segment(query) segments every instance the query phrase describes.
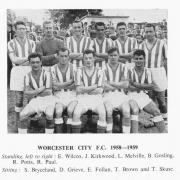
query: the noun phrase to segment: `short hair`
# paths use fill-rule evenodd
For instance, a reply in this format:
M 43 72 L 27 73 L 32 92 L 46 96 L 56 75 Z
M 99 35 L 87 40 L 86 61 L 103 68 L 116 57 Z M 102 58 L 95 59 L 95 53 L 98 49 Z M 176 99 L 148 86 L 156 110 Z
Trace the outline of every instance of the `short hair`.
M 155 32 L 155 26 L 153 24 L 149 23 L 147 23 L 144 28 L 145 30 L 146 27 L 150 28 L 148 27 L 153 27 L 153 28 Z
M 26 26 L 25 22 L 21 21 L 17 21 L 14 25 L 16 30 L 17 28 L 18 25 L 22 25 Z
M 95 52 L 93 50 L 88 49 L 84 50 L 83 54 L 83 58 L 85 54 L 93 54 L 93 58 L 95 56 Z
M 115 47 L 110 47 L 112 48 L 109 48 L 107 52 L 108 54 L 108 55 L 116 51 L 117 53 L 118 51 L 119 50 Z
M 28 57 L 29 62 L 31 59 L 32 58 L 37 58 L 37 56 L 40 60 L 41 62 L 42 60 L 42 56 L 38 53 L 31 53 Z
M 83 24 L 83 22 L 78 19 L 74 20 L 73 24 L 76 23 L 81 23 L 82 29 L 84 27 Z
M 123 26 L 127 27 L 125 22 L 121 22 L 117 23 L 116 29 L 117 28 L 119 27 L 117 26 Z
M 51 21 L 44 21 L 43 24 L 43 28 L 44 28 L 46 24 L 52 24 L 53 26 L 53 22 Z
M 142 54 L 145 59 L 146 54 L 145 56 L 145 51 L 140 49 L 138 49 L 134 51 L 133 56 L 138 55 L 136 56 L 141 56 Z
M 63 52 L 68 51 L 68 56 L 70 53 L 70 52 L 68 48 L 64 47 L 61 48 L 57 50 L 57 54 L 59 54 L 59 52 Z
M 96 22 L 95 27 L 96 31 L 97 30 L 97 26 L 104 26 L 105 29 L 106 27 L 106 25 L 102 22 Z

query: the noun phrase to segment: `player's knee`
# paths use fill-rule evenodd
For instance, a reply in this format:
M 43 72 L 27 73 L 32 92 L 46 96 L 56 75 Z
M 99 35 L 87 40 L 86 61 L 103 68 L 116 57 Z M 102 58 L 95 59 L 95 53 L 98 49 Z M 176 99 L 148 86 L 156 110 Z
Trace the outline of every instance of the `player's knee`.
M 47 107 L 45 112 L 47 120 L 48 119 L 49 120 L 53 120 L 54 111 L 54 107 L 52 106 L 48 106 L 50 107 Z
M 26 115 L 24 111 L 21 111 L 19 115 L 20 115 L 20 119 L 22 119 L 26 117 Z
M 27 108 L 25 107 L 19 114 L 20 119 L 26 118 L 27 117 L 33 114 L 34 114 L 34 112 L 32 108 Z

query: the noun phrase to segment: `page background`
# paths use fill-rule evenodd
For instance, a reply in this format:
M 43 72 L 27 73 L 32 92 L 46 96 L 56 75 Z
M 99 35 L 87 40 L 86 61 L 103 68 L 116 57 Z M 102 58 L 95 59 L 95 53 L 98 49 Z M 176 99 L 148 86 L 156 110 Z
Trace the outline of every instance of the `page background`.
M 1 2 L 0 17 L 0 23 L 1 27 L 0 32 L 0 58 L 1 62 L 0 71 L 1 72 L 0 77 L 1 86 L 0 91 L 1 96 L 0 105 L 0 115 L 1 119 L 0 132 L 0 148 L 1 146 L 0 154 L 5 153 L 22 153 L 27 152 L 32 153 L 40 153 L 37 149 L 37 145 L 89 145 L 103 144 L 107 145 L 117 144 L 126 145 L 137 144 L 139 147 L 139 151 L 146 152 L 166 152 L 173 153 L 176 158 L 171 161 L 176 172 L 171 174 L 161 173 L 150 173 L 148 174 L 138 173 L 135 177 L 133 173 L 129 173 L 121 175 L 101 174 L 92 174 L 87 176 L 87 174 L 79 175 L 69 175 L 65 174 L 60 176 L 47 174 L 34 175 L 22 174 L 17 175 L 11 174 L 7 175 L 3 175 L 3 180 L 17 179 L 26 178 L 27 180 L 43 178 L 45 180 L 51 178 L 59 178 L 68 180 L 73 178 L 82 179 L 120 179 L 124 180 L 138 178 L 138 180 L 145 179 L 157 179 L 161 178 L 165 180 L 169 180 L 173 177 L 174 180 L 180 180 L 180 168 L 178 167 L 180 158 L 179 152 L 180 150 L 180 146 L 179 139 L 180 133 L 179 102 L 180 97 L 179 90 L 179 79 L 180 75 L 179 64 L 179 23 L 178 18 L 180 14 L 177 1 L 146 1 L 120 1 L 116 0 L 110 1 L 104 1 L 98 2 L 94 0 L 88 1 L 66 1 L 62 2 L 58 1 L 40 2 L 34 0 L 29 2 L 20 0 L 22 1 L 7 1 Z M 60 135 L 30 134 L 26 135 L 11 134 L 7 134 L 7 56 L 6 23 L 6 9 L 33 9 L 35 6 L 37 9 L 60 8 L 71 8 L 75 9 L 82 8 L 121 9 L 153 9 L 157 8 L 162 9 L 168 9 L 168 89 L 168 115 L 169 119 L 168 130 L 168 134 L 131 134 L 127 135 L 121 134 L 114 134 L 110 135 L 108 134 L 100 135 L 94 134 L 68 135 L 64 134 Z M 144 164 L 155 165 L 157 164 L 156 160 L 151 160 L 150 162 L 137 160 L 127 164 L 127 165 L 136 166 Z M 161 163 L 158 160 L 158 166 L 166 164 L 166 161 L 162 159 Z M 87 161 L 82 163 L 77 160 L 77 164 L 82 166 L 86 165 Z M 0 167 L 9 165 L 7 160 L 7 164 L 0 164 Z M 62 166 L 66 165 L 69 162 L 63 161 Z M 101 165 L 101 161 L 97 161 L 97 165 Z M 128 162 L 121 162 L 125 164 Z

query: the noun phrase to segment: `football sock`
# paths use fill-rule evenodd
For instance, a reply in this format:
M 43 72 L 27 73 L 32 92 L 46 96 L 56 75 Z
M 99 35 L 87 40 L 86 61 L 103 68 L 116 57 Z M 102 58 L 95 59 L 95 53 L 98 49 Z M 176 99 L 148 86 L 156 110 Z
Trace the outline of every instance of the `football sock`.
M 130 126 L 131 122 L 130 118 L 124 117 L 122 119 L 122 129 L 123 133 L 130 133 Z
M 97 133 L 105 133 L 106 131 L 106 125 L 107 127 L 106 121 L 99 121 L 98 119 L 97 128 Z
M 63 118 L 55 118 L 54 132 L 55 133 L 63 133 Z
M 138 115 L 131 115 L 131 133 L 138 133 L 138 126 L 139 122 Z
M 46 117 L 46 124 L 45 133 L 50 134 L 52 134 L 54 131 L 54 121 L 52 120 L 48 120 Z
M 153 119 L 153 123 L 154 121 L 155 125 L 158 129 L 160 133 L 165 133 L 166 132 L 165 129 L 165 123 L 163 119 L 162 115 L 158 115 L 160 116 L 155 116 Z
M 67 133 L 71 133 L 71 128 L 72 118 L 68 118 L 66 126 L 67 130 Z
M 18 128 L 18 133 L 21 134 L 27 134 L 27 127 L 26 129 Z

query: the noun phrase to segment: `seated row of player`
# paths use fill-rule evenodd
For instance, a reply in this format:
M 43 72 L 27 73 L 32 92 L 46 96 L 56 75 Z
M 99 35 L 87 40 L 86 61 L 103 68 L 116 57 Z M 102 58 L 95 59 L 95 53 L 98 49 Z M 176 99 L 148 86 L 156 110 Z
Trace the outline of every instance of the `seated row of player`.
M 74 71 L 73 66 L 69 61 L 69 50 L 65 48 L 61 48 L 58 53 L 59 63 L 51 67 L 50 73 L 44 70 L 42 67 L 41 55 L 34 53 L 30 54 L 28 59 L 32 68 L 31 72 L 25 76 L 25 88 L 24 93 L 29 96 L 30 100 L 20 114 L 20 121 L 18 129 L 18 133 L 27 133 L 27 127 L 28 117 L 35 113 L 39 114 L 44 113 L 46 116 L 46 122 L 45 133 L 62 133 L 63 120 L 62 113 L 67 108 L 68 115 L 67 126 L 67 133 L 80 133 L 81 127 L 81 115 L 91 110 L 99 115 L 99 118 L 97 122 L 97 133 L 112 133 L 113 124 L 112 115 L 114 109 L 119 109 L 122 114 L 122 129 L 123 133 L 138 133 L 139 110 L 143 110 L 154 116 L 153 117 L 153 121 L 160 132 L 165 132 L 165 123 L 159 110 L 149 97 L 144 91 L 151 90 L 153 89 L 151 78 L 151 73 L 144 67 L 145 59 L 145 52 L 142 50 L 136 50 L 133 55 L 133 60 L 136 66 L 129 71 L 124 64 L 118 62 L 119 56 L 118 51 L 115 47 L 108 49 L 108 62 L 105 66 L 105 70 L 100 70 L 94 66 L 94 52 L 91 50 L 85 50 L 83 54 L 83 68 L 78 68 L 76 72 Z

